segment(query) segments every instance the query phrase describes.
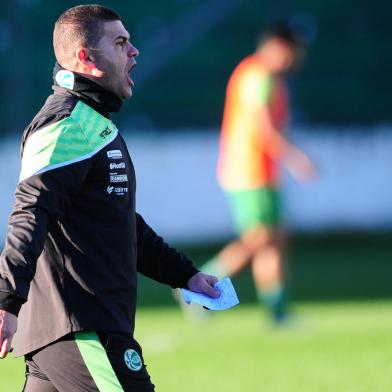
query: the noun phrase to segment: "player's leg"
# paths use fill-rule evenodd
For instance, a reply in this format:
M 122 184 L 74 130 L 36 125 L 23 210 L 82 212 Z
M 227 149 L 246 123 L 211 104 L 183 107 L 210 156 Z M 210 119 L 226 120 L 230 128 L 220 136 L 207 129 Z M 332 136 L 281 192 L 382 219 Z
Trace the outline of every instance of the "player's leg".
M 268 229 L 262 223 L 261 219 L 262 215 L 260 211 L 264 209 L 264 188 L 257 189 L 227 192 L 236 231 L 239 237 L 227 245 L 213 258 L 203 265 L 201 269 L 203 272 L 211 274 L 221 278 L 227 276 L 232 276 L 241 271 L 250 261 L 255 254 L 266 245 L 269 240 L 269 234 Z
M 46 376 L 29 356 L 25 357 L 26 363 L 26 379 L 24 387 L 22 392 L 58 392 L 57 390 Z
M 269 228 L 270 238 L 267 245 L 255 255 L 252 261 L 252 271 L 259 301 L 265 304 L 269 309 L 274 321 L 278 322 L 285 321 L 287 314 L 287 302 L 286 279 L 286 270 L 284 260 L 284 235 L 280 229 Z
M 154 387 L 146 370 L 142 357 L 140 346 L 128 335 L 121 334 L 111 335 L 92 332 L 79 332 L 69 335 L 33 354 L 31 358 L 44 376 L 49 380 L 55 389 L 52 391 L 65 392 L 103 392 L 153 391 Z M 33 388 L 30 392 L 36 392 Z
M 267 236 L 266 245 L 256 253 L 252 261 L 252 270 L 259 301 L 265 303 L 269 308 L 274 320 L 279 322 L 284 320 L 287 314 L 286 309 L 287 298 L 286 281 L 286 273 L 284 253 L 286 240 L 286 235 L 281 223 L 281 205 L 279 191 L 275 188 L 262 188 L 260 195 L 260 203 L 259 218 L 260 224 L 266 228 Z
M 260 226 L 247 231 L 241 235 L 241 237 L 231 242 L 227 245 L 211 260 L 202 267 L 202 271 L 221 278 L 234 275 L 241 271 L 247 265 L 258 250 L 263 248 L 268 241 L 268 234 L 265 228 Z
M 231 276 L 240 271 L 252 259 L 252 269 L 259 301 L 267 305 L 275 321 L 282 321 L 286 315 L 286 295 L 285 273 L 283 253 L 284 249 L 284 233 L 280 228 L 281 214 L 280 199 L 277 189 L 265 187 L 257 189 L 229 193 L 229 198 L 236 225 L 237 232 L 242 233 L 239 239 L 231 243 L 226 247 L 215 257 L 202 267 L 202 271 L 217 275 L 218 277 Z

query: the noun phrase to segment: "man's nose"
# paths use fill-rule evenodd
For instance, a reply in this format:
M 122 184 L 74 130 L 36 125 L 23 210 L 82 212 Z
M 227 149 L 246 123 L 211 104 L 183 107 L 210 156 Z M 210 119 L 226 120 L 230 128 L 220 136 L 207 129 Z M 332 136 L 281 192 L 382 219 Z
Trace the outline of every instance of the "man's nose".
M 131 44 L 128 52 L 128 56 L 131 57 L 137 57 L 139 54 L 139 52 L 137 48 Z

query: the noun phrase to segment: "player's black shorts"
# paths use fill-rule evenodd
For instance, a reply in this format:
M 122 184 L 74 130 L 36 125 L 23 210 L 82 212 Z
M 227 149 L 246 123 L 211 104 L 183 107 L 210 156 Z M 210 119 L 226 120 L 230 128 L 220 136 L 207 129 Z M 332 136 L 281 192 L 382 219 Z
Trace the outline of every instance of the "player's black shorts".
M 83 332 L 79 332 L 70 334 L 51 344 L 26 356 L 26 381 L 23 392 L 125 392 L 154 391 L 154 386 L 151 381 L 143 360 L 141 348 L 137 342 L 127 334 L 117 333 Z

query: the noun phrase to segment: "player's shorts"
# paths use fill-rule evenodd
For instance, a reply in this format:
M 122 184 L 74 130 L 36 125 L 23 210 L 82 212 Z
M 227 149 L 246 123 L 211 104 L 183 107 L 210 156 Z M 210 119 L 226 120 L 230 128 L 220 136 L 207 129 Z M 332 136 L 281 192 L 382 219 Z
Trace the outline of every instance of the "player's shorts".
M 23 392 L 124 392 L 154 391 L 154 385 L 152 384 L 144 363 L 140 346 L 130 335 L 121 333 L 78 332 L 72 333 L 49 345 L 25 356 L 26 364 L 26 381 Z
M 228 197 L 233 217 L 236 232 L 240 235 L 260 225 L 270 226 L 274 226 L 280 223 L 281 217 L 281 209 L 280 196 L 277 189 L 265 187 L 260 187 L 262 188 L 233 191 L 225 191 Z

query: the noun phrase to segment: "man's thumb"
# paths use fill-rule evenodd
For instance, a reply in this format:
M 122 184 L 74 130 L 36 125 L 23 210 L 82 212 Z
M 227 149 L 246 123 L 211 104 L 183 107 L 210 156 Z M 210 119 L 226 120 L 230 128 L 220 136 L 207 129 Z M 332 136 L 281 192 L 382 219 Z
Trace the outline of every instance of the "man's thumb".
M 207 283 L 205 286 L 205 293 L 211 297 L 216 298 L 220 296 L 220 291 L 212 286 L 211 284 Z
M 10 345 L 10 338 L 5 338 L 2 342 L 0 353 L 0 358 L 5 358 L 7 355 L 9 351 Z

